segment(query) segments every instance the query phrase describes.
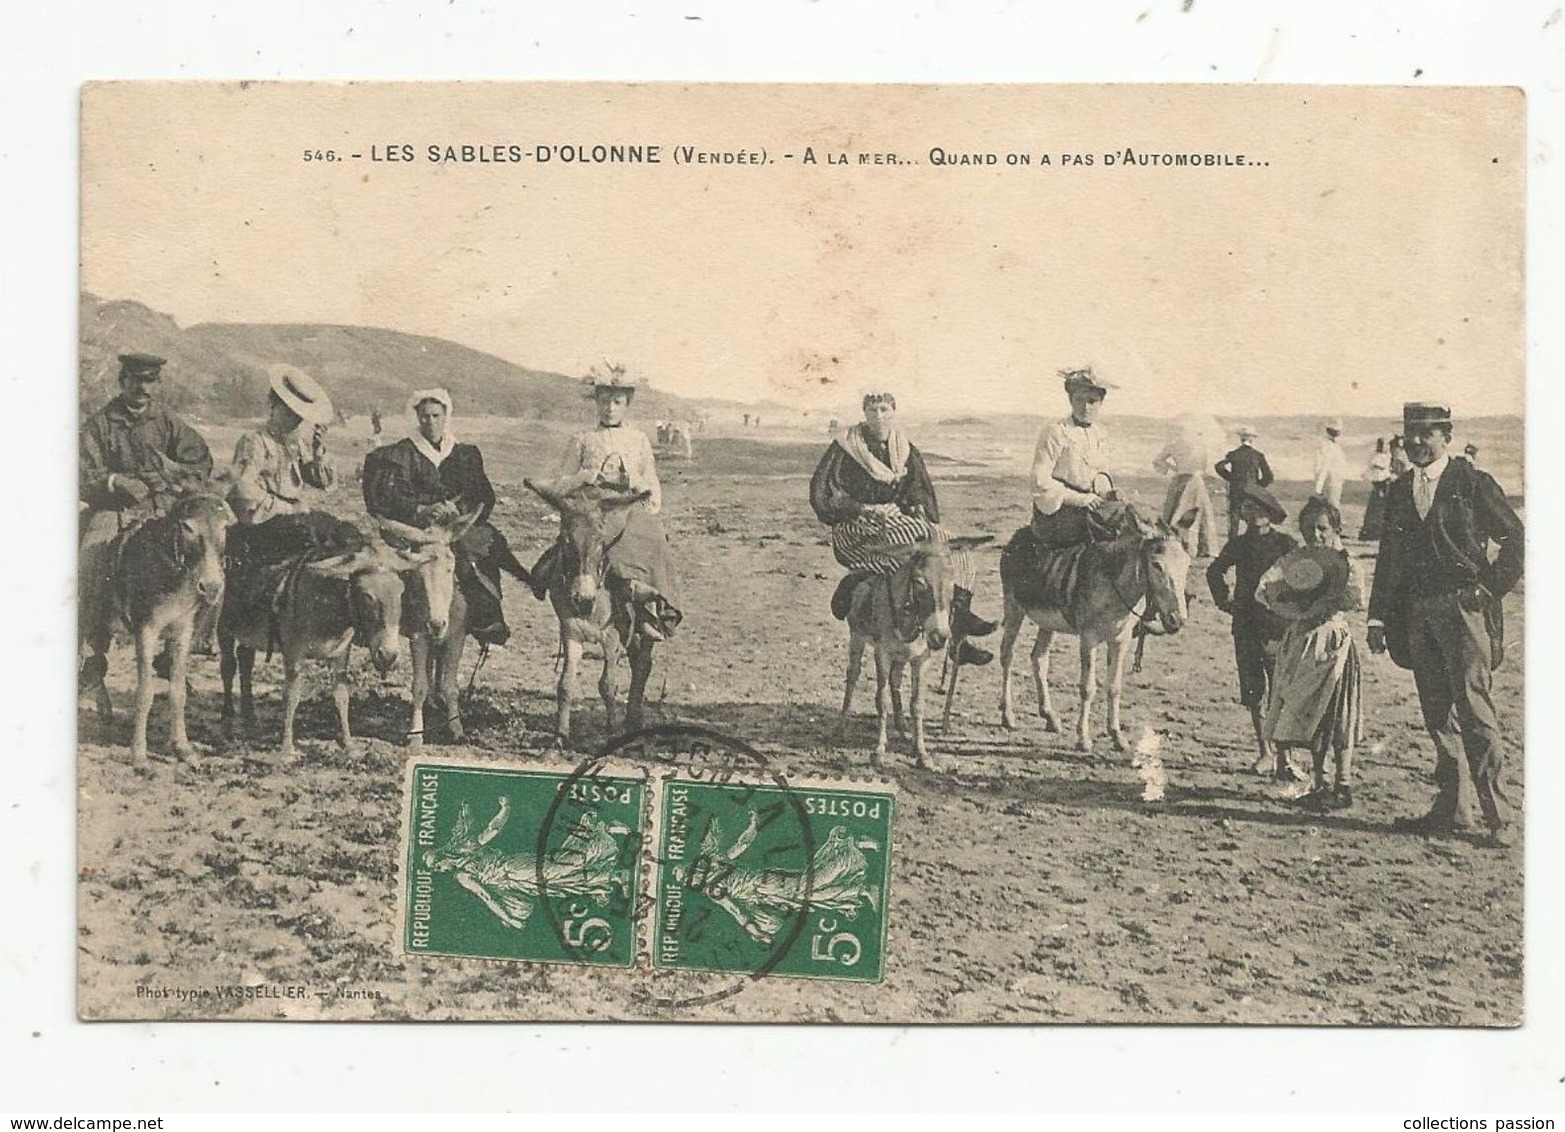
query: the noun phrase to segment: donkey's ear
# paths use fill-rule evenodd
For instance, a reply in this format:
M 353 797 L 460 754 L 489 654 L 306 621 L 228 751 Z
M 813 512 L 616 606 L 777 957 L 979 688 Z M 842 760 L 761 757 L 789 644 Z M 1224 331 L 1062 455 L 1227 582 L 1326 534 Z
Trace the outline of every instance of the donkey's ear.
M 373 555 L 372 551 L 358 549 L 337 554 L 308 563 L 303 569 L 309 573 L 323 577 L 336 578 L 348 578 L 361 566 L 366 564 Z
M 615 509 L 628 507 L 636 503 L 648 500 L 651 496 L 650 490 L 643 489 L 639 491 L 629 492 L 606 493 L 602 498 L 601 503 L 605 509 Z
M 970 536 L 956 536 L 949 539 L 947 544 L 950 549 L 957 550 L 964 550 L 971 549 L 991 543 L 996 539 L 994 535 L 972 535 Z
M 559 494 L 550 488 L 542 486 L 529 479 L 524 478 L 524 486 L 531 490 L 557 511 L 564 511 L 564 504 Z

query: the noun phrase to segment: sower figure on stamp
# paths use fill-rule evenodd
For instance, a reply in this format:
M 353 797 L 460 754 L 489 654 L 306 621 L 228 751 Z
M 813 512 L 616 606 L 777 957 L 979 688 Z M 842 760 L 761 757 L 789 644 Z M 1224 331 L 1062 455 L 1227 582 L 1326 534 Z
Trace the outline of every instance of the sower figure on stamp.
M 864 420 L 831 444 L 812 475 L 810 505 L 821 522 L 832 528 L 832 550 L 837 561 L 849 570 L 831 598 L 832 614 L 840 620 L 847 618 L 857 586 L 871 576 L 893 574 L 905 559 L 905 548 L 922 542 L 949 543 L 949 536 L 940 523 L 940 508 L 921 453 L 895 424 L 896 400 L 890 392 L 868 393 L 862 400 Z M 983 665 L 992 661 L 994 654 L 971 643 L 969 638 L 990 635 L 998 625 L 973 614 L 972 602 L 976 570 L 968 549 L 952 548 L 950 557 L 955 579 L 951 616 L 951 636 L 958 641 L 957 664 Z
M 105 675 L 114 613 L 112 578 L 115 567 L 115 544 L 121 533 L 156 515 L 166 514 L 183 492 L 206 483 L 212 472 L 212 457 L 204 440 L 174 412 L 155 401 L 153 394 L 166 360 L 147 353 L 120 354 L 119 394 L 84 422 L 79 437 L 79 496 L 81 503 L 78 578 L 79 635 L 89 650 L 78 675 L 81 688 L 99 688 Z
M 503 534 L 488 521 L 497 499 L 477 445 L 457 442 L 450 420 L 454 401 L 446 388 L 417 390 L 408 403 L 416 424 L 406 438 L 371 452 L 365 459 L 362 491 L 369 515 L 425 529 L 477 512 L 477 519 L 455 543 L 457 579 L 466 607 L 467 632 L 484 646 L 504 645 L 510 635 L 501 604 L 501 570 L 527 582 L 531 577 L 513 555 Z M 417 612 L 404 606 L 405 620 Z
M 1405 452 L 1414 466 L 1391 485 L 1369 607 L 1368 646 L 1375 653 L 1387 651 L 1399 666 L 1412 669 L 1424 719 L 1436 750 L 1436 798 L 1428 814 L 1397 823 L 1400 829 L 1431 834 L 1475 831 L 1470 798 L 1475 795 L 1492 845 L 1508 845 L 1508 807 L 1502 787 L 1503 753 L 1500 724 L 1491 691 L 1491 672 L 1504 658 L 1501 599 L 1519 583 L 1524 569 L 1524 527 L 1493 477 L 1448 454 L 1453 425 L 1448 405 L 1409 402 L 1404 408 Z M 1493 562 L 1489 556 L 1489 543 L 1499 546 Z
M 583 381 L 588 391 L 583 395 L 595 402 L 598 423 L 594 429 L 576 434 L 568 443 L 561 462 L 559 478 L 550 486 L 558 494 L 567 494 L 574 488 L 600 486 L 647 494 L 645 500 L 605 511 L 603 536 L 607 546 L 607 571 L 615 586 L 622 587 L 634 611 L 635 631 L 649 641 L 668 640 L 682 620 L 676 575 L 661 515 L 661 487 L 652 447 L 645 433 L 625 420 L 637 384 L 618 366 L 610 366 L 606 374 L 592 373 Z M 541 555 L 532 572 L 532 589 L 541 601 L 560 572 L 561 543 L 556 541 Z
M 1274 481 L 1274 474 L 1264 454 L 1254 446 L 1258 435 L 1252 426 L 1241 424 L 1235 429 L 1240 444 L 1224 456 L 1214 467 L 1215 473 L 1227 483 L 1228 506 L 1228 538 L 1232 540 L 1238 536 L 1243 527 L 1242 510 L 1246 484 L 1268 489 Z

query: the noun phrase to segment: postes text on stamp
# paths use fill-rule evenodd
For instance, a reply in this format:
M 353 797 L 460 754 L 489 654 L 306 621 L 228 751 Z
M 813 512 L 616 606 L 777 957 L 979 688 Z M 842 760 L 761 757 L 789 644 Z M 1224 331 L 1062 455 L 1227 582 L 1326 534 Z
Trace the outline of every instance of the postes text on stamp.
M 837 979 L 876 982 L 883 977 L 894 800 L 890 794 L 867 791 L 669 779 L 662 784 L 653 963 L 658 968 Z
M 638 892 L 646 783 L 634 778 L 419 763 L 411 767 L 403 901 L 403 947 L 407 954 L 449 955 L 614 967 L 631 967 L 637 953 L 634 914 Z

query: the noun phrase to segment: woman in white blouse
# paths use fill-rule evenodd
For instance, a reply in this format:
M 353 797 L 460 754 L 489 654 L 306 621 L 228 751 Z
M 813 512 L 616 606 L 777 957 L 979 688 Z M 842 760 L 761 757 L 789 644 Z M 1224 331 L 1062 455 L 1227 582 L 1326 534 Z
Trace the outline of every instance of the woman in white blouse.
M 638 627 L 655 640 L 667 639 L 683 618 L 678 606 L 677 582 L 661 517 L 661 488 L 652 447 L 645 433 L 625 421 L 636 384 L 614 368 L 605 377 L 595 373 L 584 379 L 597 409 L 597 427 L 574 435 L 567 444 L 554 487 L 562 493 L 584 484 L 648 492 L 646 501 L 605 512 L 605 534 L 608 545 L 609 573 L 624 585 L 636 609 Z M 533 570 L 534 592 L 542 600 L 556 572 L 557 544 L 551 544 Z
M 1090 367 L 1060 372 L 1072 408 L 1071 415 L 1045 426 L 1039 438 L 1033 462 L 1033 533 L 1040 548 L 1057 548 L 1084 542 L 1116 530 L 1128 510 L 1112 489 L 1112 482 L 1107 473 L 1108 449 L 1098 417 L 1110 385 L 1098 379 Z

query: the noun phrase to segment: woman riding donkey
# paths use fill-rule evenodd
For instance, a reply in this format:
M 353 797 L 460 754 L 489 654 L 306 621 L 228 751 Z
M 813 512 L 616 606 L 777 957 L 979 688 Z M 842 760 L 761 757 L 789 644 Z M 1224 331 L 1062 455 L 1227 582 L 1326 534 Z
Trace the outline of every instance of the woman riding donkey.
M 364 537 L 354 526 L 311 507 L 335 481 L 335 472 L 326 450 L 326 429 L 335 414 L 328 394 L 312 377 L 295 367 L 280 364 L 270 368 L 266 424 L 239 437 L 229 475 L 233 485 L 227 498 L 238 522 L 227 538 L 229 609 L 254 608 L 271 602 L 280 579 L 275 567 L 304 558 L 316 558 L 362 545 Z
M 832 548 L 837 561 L 849 570 L 831 599 L 832 612 L 839 620 L 847 618 L 855 588 L 869 576 L 893 574 L 905 558 L 898 550 L 923 542 L 948 543 L 936 496 L 921 454 L 895 424 L 896 400 L 890 392 L 867 393 L 862 402 L 864 420 L 832 443 L 818 465 L 811 482 L 810 503 L 819 520 L 832 528 Z M 974 615 L 971 608 L 975 569 L 968 549 L 952 548 L 950 555 L 955 578 L 951 623 L 952 637 L 958 641 L 957 664 L 984 665 L 993 659 L 992 653 L 971 643 L 969 638 L 990 635 L 998 625 Z
M 598 413 L 596 428 L 576 434 L 568 444 L 552 491 L 563 496 L 576 487 L 599 486 L 646 493 L 645 500 L 606 512 L 607 571 L 614 583 L 622 588 L 634 611 L 635 631 L 653 642 L 669 639 L 682 620 L 675 572 L 661 515 L 661 488 L 652 447 L 645 433 L 624 422 L 637 384 L 618 366 L 609 366 L 606 374 L 593 371 L 583 381 Z M 532 572 L 533 593 L 542 601 L 559 574 L 561 546 L 557 540 L 542 554 Z
M 457 578 L 466 607 L 466 632 L 485 646 L 503 646 L 510 636 L 501 605 L 501 571 L 528 582 L 528 574 L 513 555 L 503 534 L 489 520 L 497 498 L 477 445 L 458 442 L 450 422 L 454 405 L 452 396 L 444 387 L 415 390 L 408 402 L 415 424 L 407 438 L 372 451 L 364 461 L 363 496 L 370 516 L 424 529 L 476 512 L 478 518 L 455 543 Z
M 1099 421 L 1104 400 L 1112 385 L 1099 379 L 1090 367 L 1060 371 L 1071 408 L 1071 415 L 1045 426 L 1038 440 L 1033 463 L 1033 512 L 1031 526 L 1036 545 L 1042 549 L 1053 549 L 1111 538 L 1132 526 L 1133 513 L 1130 505 L 1115 491 L 1108 473 L 1109 451 L 1105 432 Z

